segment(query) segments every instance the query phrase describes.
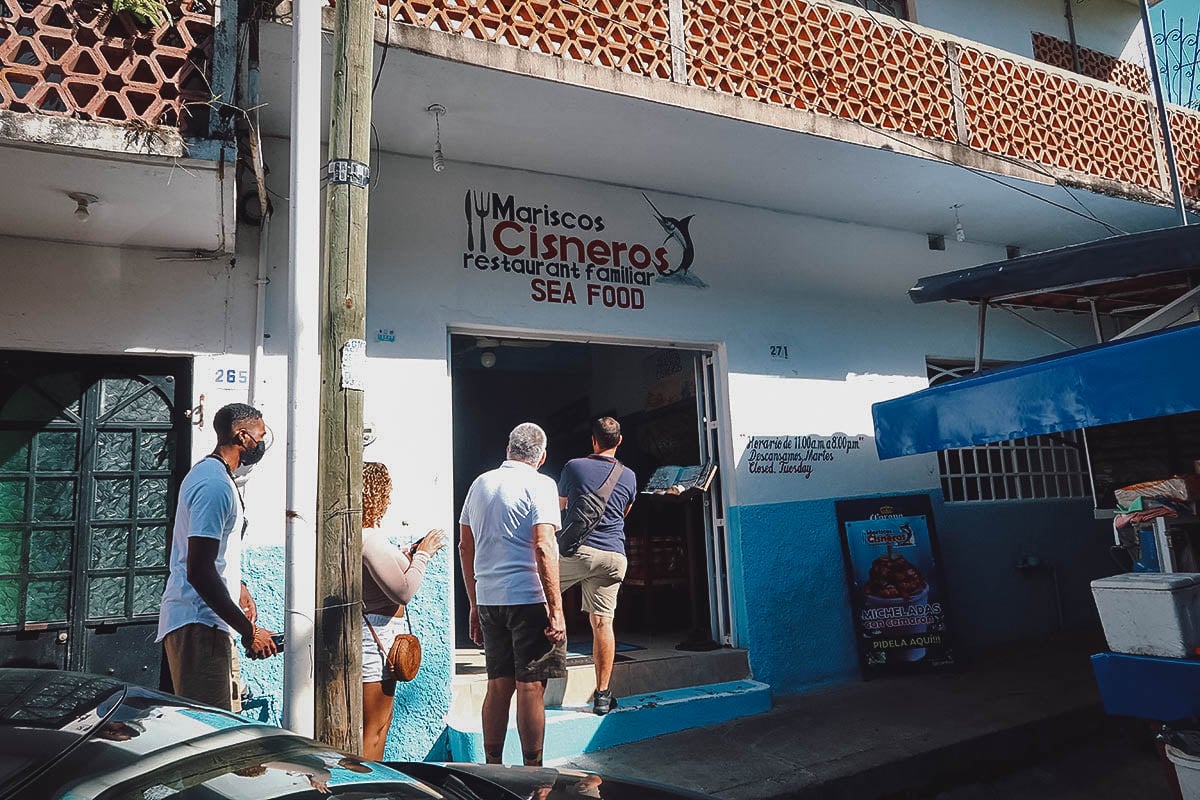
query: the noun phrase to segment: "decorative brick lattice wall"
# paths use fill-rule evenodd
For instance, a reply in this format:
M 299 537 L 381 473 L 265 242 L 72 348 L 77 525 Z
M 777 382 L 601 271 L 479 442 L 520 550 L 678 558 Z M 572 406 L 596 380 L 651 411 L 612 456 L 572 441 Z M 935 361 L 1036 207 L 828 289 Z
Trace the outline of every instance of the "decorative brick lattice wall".
M 0 0 L 0 108 L 107 122 L 160 125 L 181 129 L 185 135 L 206 136 L 211 93 L 206 77 L 210 72 L 214 32 L 213 7 L 205 0 L 175 0 L 167 5 L 173 23 L 152 30 L 140 27 L 122 15 L 112 15 L 104 0 Z
M 390 13 L 393 20 L 435 30 L 500 44 L 639 75 L 669 79 L 671 75 L 668 4 L 663 0 L 595 0 L 584 3 L 590 11 L 573 4 L 551 0 L 391 0 Z
M 950 142 L 956 139 L 946 47 L 942 42 L 897 25 L 885 24 L 863 14 L 800 0 L 684 0 L 689 83 L 730 94 L 857 121 L 877 127 Z
M 1154 150 L 1148 99 L 1078 81 L 982 50 L 963 48 L 960 52 L 965 110 L 972 147 L 988 152 L 1162 190 L 1156 154 Z
M 1177 155 L 1177 163 L 1182 191 L 1186 197 L 1200 200 L 1200 113 L 1177 108 L 1169 108 L 1169 120 L 1171 127 L 1174 149 Z
M 1078 52 L 1081 74 L 1103 81 L 1112 83 L 1142 94 L 1150 94 L 1150 79 L 1142 66 L 1095 50 L 1079 47 Z M 1074 70 L 1074 61 L 1070 42 L 1035 31 L 1032 36 L 1034 59 L 1067 70 Z
M 1115 84 L 1111 90 L 985 47 L 952 46 L 945 40 L 879 14 L 868 14 L 846 4 L 812 0 L 683 0 L 683 30 L 674 32 L 683 52 L 673 53 L 668 0 L 465 0 L 378 0 L 381 12 L 402 23 L 654 78 L 672 79 L 672 62 L 683 64 L 689 84 L 778 106 L 805 110 L 936 141 L 958 142 L 983 152 L 1164 191 L 1153 134 L 1157 125 L 1149 104 L 1147 74 L 1137 65 L 1086 48 L 1079 51 L 1085 75 Z M 1200 117 L 1176 112 L 1181 167 L 1189 195 L 1200 198 Z M 1044 62 L 1071 68 L 1070 44 L 1043 34 L 1034 34 L 1035 47 Z M 953 94 L 956 81 L 963 86 L 958 110 Z M 0 0 L 9 4 L 34 0 Z

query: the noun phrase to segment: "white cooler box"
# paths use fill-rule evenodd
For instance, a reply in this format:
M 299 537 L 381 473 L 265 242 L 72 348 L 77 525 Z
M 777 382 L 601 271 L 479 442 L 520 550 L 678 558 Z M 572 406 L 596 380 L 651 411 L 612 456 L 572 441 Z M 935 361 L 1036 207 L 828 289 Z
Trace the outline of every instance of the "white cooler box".
M 1140 655 L 1179 658 L 1193 657 L 1200 642 L 1200 573 L 1127 573 L 1092 581 L 1092 591 L 1109 647 L 1114 652 Z
M 1174 766 L 1182 797 L 1186 800 L 1200 800 L 1200 759 L 1168 745 L 1165 749 L 1167 757 Z

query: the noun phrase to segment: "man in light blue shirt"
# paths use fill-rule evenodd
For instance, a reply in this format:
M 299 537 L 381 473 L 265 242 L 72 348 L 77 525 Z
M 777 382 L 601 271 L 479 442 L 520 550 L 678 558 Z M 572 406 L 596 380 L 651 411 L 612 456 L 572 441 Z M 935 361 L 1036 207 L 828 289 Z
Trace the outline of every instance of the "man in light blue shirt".
M 534 423 L 521 423 L 510 433 L 506 461 L 498 468 L 478 476 L 469 489 L 460 518 L 460 553 L 464 581 L 470 601 L 470 632 L 472 640 L 484 646 L 488 683 L 482 711 L 485 756 L 488 763 L 501 763 L 512 695 L 517 694 L 517 722 L 525 765 L 541 766 L 545 727 L 544 694 L 547 680 L 566 675 L 566 633 L 559 589 L 557 533 L 561 523 L 557 487 L 552 479 L 537 472 L 546 459 L 547 434 Z
M 218 438 L 215 450 L 190 469 L 180 488 L 169 557 L 170 572 L 161 602 L 157 640 L 162 642 L 175 694 L 225 710 L 240 711 L 239 660 L 232 637 L 237 636 L 251 658 L 259 659 L 277 655 L 272 631 L 256 626 L 254 615 L 238 605 L 244 590 L 241 581 L 241 541 L 245 528 L 244 505 L 234 478 L 234 469 L 259 462 L 266 450 L 267 430 L 260 410 L 240 402 L 221 407 L 214 417 L 213 426 Z

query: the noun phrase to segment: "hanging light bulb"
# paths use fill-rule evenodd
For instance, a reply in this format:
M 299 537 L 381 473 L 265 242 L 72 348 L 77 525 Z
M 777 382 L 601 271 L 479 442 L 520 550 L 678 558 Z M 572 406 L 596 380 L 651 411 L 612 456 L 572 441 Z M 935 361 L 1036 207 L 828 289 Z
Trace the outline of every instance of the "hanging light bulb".
M 86 223 L 90 218 L 90 206 L 94 203 L 98 202 L 98 197 L 91 194 L 79 192 L 67 192 L 67 196 L 76 202 L 76 207 L 73 213 L 74 217 L 81 223 Z
M 963 205 L 961 204 L 956 204 L 950 207 L 954 211 L 955 219 L 955 240 L 961 243 L 966 241 L 965 229 L 964 228 L 959 217 L 958 209 Z
M 440 140 L 440 116 L 447 112 L 443 105 L 435 103 L 427 107 L 427 113 L 434 115 L 436 128 L 435 146 L 433 156 L 432 167 L 435 172 L 440 173 L 445 169 L 445 160 Z

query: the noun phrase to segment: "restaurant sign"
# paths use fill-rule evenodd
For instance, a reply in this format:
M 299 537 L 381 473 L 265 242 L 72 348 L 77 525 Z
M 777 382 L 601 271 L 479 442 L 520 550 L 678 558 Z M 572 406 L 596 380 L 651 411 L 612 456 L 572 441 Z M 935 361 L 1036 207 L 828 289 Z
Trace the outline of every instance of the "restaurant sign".
M 695 249 L 690 228 L 694 215 L 679 218 L 666 215 L 643 193 L 648 215 L 667 235 L 660 243 L 641 234 L 612 230 L 604 215 L 590 210 L 529 203 L 514 194 L 483 190 L 467 190 L 464 199 L 466 238 L 461 267 L 468 271 L 501 274 L 528 283 L 530 298 L 534 302 L 603 307 L 613 309 L 641 310 L 646 307 L 648 287 L 662 283 L 704 288 L 708 285 L 693 273 Z

